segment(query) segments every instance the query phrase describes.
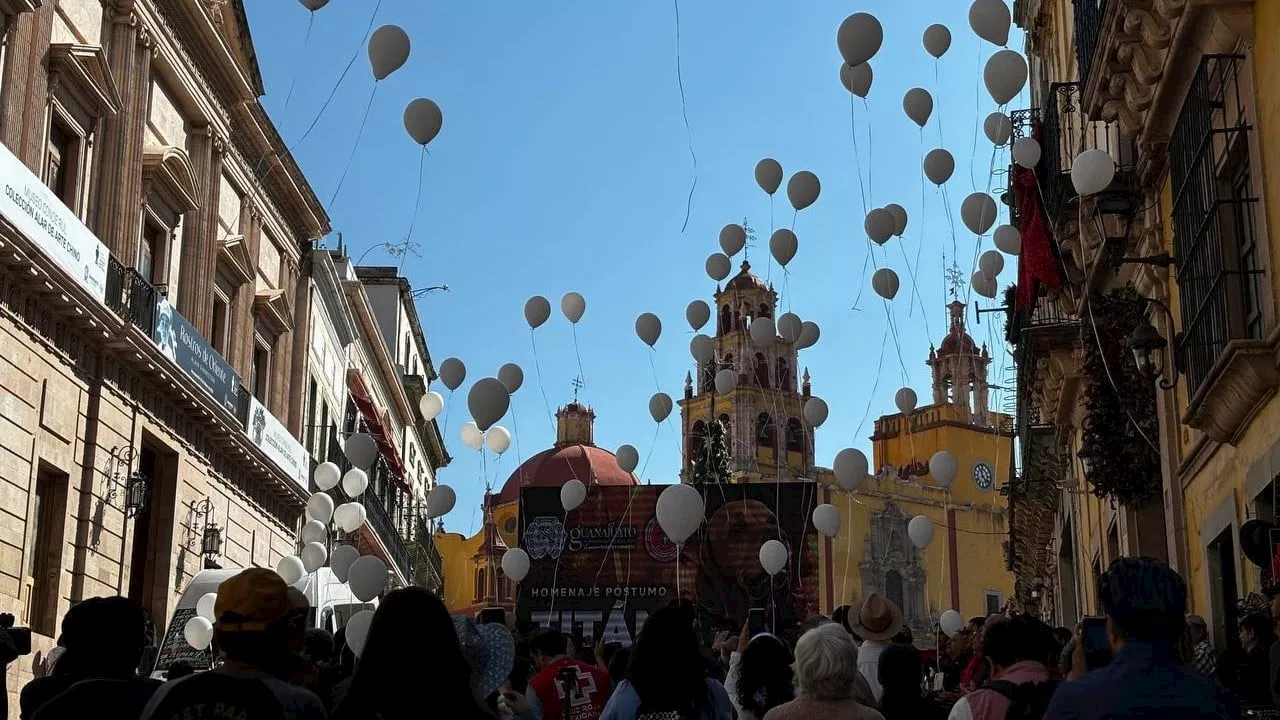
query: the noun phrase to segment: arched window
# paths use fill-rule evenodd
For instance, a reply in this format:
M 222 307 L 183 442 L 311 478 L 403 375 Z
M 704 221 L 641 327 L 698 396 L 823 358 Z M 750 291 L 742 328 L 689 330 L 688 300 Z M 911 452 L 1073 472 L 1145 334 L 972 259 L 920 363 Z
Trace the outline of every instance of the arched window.
M 726 369 L 735 370 L 734 358 L 733 354 L 726 354 L 722 359 L 721 364 L 720 362 L 721 369 Z
M 726 305 L 721 308 L 719 323 L 719 334 L 723 335 L 733 330 L 732 319 L 733 318 L 732 311 L 729 305 Z
M 762 303 L 759 306 L 758 312 L 756 313 L 756 317 L 767 318 L 771 317 L 771 312 L 769 308 L 766 304 Z
M 744 323 L 744 319 L 736 307 L 733 311 L 733 323 L 732 330 L 741 330 L 745 329 Z
M 714 386 L 715 367 L 714 363 L 707 363 L 700 366 L 699 383 L 701 392 L 708 392 Z
M 776 428 L 772 419 L 768 413 L 760 413 L 757 418 L 756 425 L 757 444 L 761 447 L 771 448 L 776 448 Z
M 486 569 L 482 567 L 477 569 L 475 575 L 475 595 L 476 599 L 482 599 L 486 598 Z
M 788 391 L 792 389 L 791 377 L 790 376 L 791 372 L 789 364 L 785 358 L 779 358 L 776 362 L 776 382 L 779 389 Z
M 755 367 L 754 367 L 756 382 L 759 387 L 768 389 L 770 386 L 770 376 L 768 363 L 765 357 L 762 353 L 755 354 Z
M 690 457 L 697 457 L 702 450 L 707 433 L 706 423 L 700 420 L 693 425 L 690 436 Z
M 904 589 L 903 578 L 899 572 L 891 569 L 886 572 L 885 579 L 885 594 L 889 600 L 896 604 L 900 608 L 905 607 L 904 602 Z
M 798 418 L 793 417 L 788 419 L 786 427 L 786 444 L 788 452 L 804 452 L 804 433 L 802 425 Z
M 732 453 L 732 435 L 730 423 L 730 417 L 727 413 L 719 415 L 719 419 L 725 430 L 725 434 Z

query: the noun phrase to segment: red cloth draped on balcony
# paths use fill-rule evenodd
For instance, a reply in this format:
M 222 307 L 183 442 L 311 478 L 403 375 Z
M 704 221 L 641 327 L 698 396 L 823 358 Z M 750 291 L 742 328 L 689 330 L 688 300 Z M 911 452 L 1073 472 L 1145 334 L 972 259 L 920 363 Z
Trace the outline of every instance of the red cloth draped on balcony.
M 1061 272 L 1051 244 L 1052 240 L 1046 225 L 1036 171 L 1013 165 L 1013 184 L 1014 198 L 1021 223 L 1021 252 L 1019 260 L 1015 307 L 1020 310 L 1033 308 L 1041 286 L 1050 289 L 1059 289 L 1063 282 Z M 1039 142 L 1041 133 L 1038 122 L 1031 135 Z M 1051 148 L 1049 152 L 1057 152 L 1057 148 Z
M 391 436 L 392 430 L 372 398 L 359 372 L 353 369 L 348 369 L 348 388 L 364 420 L 368 434 L 372 437 L 386 461 L 397 484 L 407 493 L 413 493 L 405 479 L 405 469 Z

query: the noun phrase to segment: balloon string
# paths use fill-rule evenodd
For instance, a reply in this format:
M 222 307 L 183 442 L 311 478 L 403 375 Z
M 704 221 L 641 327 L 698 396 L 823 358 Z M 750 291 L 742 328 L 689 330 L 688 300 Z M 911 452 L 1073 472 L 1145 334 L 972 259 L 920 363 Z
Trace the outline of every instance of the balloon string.
M 379 84 L 376 80 L 374 86 L 364 112 L 351 153 L 340 177 L 339 181 L 327 206 L 330 212 L 332 212 L 334 204 L 342 188 L 351 166 L 359 146 L 364 130 L 366 126 Z
M 974 118 L 979 117 L 981 110 L 981 92 L 982 80 L 975 79 L 975 107 Z M 974 78 L 983 78 L 983 68 L 982 55 L 983 47 L 981 43 L 978 43 L 977 52 L 977 71 Z M 980 127 L 981 123 L 975 123 L 972 148 L 970 158 L 977 156 L 978 137 L 981 131 Z M 970 166 L 971 183 L 971 187 L 974 192 L 977 192 L 977 181 L 972 162 Z
M 661 393 L 661 385 L 654 358 L 656 351 L 654 348 L 650 347 L 648 355 L 651 368 L 656 388 Z
M 571 324 L 571 330 L 573 338 L 575 354 L 578 366 L 579 372 L 578 378 L 584 388 L 586 387 L 585 373 L 584 372 L 583 367 L 576 330 L 577 322 Z
M 868 417 L 875 398 L 875 394 L 880 380 L 885 352 L 889 337 L 889 327 L 886 323 L 885 332 L 880 347 L 881 348 L 876 370 L 874 374 L 874 382 L 868 399 L 867 406 L 854 434 L 855 439 L 859 437 L 862 429 Z
M 842 580 L 841 596 L 846 602 L 850 599 L 847 593 L 847 588 L 849 573 L 849 566 L 852 554 L 853 532 L 853 514 L 854 502 L 852 502 L 852 490 L 847 493 L 850 500 L 847 506 L 848 510 L 848 521 L 845 534 L 846 538 L 846 554 Z
M 855 169 L 857 176 L 859 191 L 859 196 L 861 200 L 864 218 L 869 211 L 866 189 L 863 183 L 863 176 L 858 145 L 858 137 L 856 129 L 856 109 L 854 97 L 851 93 L 849 96 L 850 104 L 850 119 L 852 144 L 855 162 Z
M 287 93 L 285 103 L 282 112 L 282 117 L 286 114 L 291 102 L 297 80 L 297 68 L 295 67 Z M 309 39 L 314 23 L 315 15 L 315 11 L 310 11 L 308 21 L 304 36 L 304 41 L 301 48 L 304 50 L 309 46 Z
M 893 340 L 900 363 L 904 385 L 909 384 L 908 371 L 903 358 L 899 336 L 890 306 L 891 303 L 887 300 L 882 299 L 886 314 L 887 322 L 892 331 Z
M 690 124 L 687 109 L 687 104 L 682 74 L 681 41 L 679 0 L 673 0 L 675 15 L 675 29 L 676 71 L 681 102 L 683 119 L 686 131 L 689 152 L 692 160 L 693 170 L 693 178 L 686 203 L 686 215 L 680 232 L 685 233 L 690 217 L 692 200 L 697 186 L 697 157 L 694 149 Z
M 867 143 L 868 162 L 867 175 L 867 188 L 868 196 L 865 204 L 869 207 L 874 199 L 873 193 L 874 189 L 873 175 L 874 167 L 874 148 L 872 130 L 874 125 L 870 121 L 870 114 L 869 101 L 865 98 L 863 98 L 864 109 L 868 118 L 868 122 L 866 123 L 868 142 Z
M 404 240 L 403 248 L 397 270 L 398 275 L 410 250 L 411 246 L 411 242 L 421 202 L 424 173 L 424 165 L 426 154 L 426 146 L 423 144 L 419 162 L 417 188 L 414 208 L 408 232 Z
M 514 407 L 515 399 L 514 394 L 511 399 L 511 418 L 513 426 L 513 431 L 517 455 L 517 467 L 523 466 L 522 454 L 520 446 L 520 432 L 518 426 L 518 417 Z
M 655 423 L 655 429 L 654 436 L 651 442 L 649 451 L 641 468 L 640 474 L 642 478 L 646 475 L 647 468 L 655 450 L 659 433 L 662 425 Z
M 452 407 L 452 399 L 454 395 L 454 390 L 450 389 L 449 392 L 449 396 L 445 405 L 445 412 L 444 425 L 441 431 L 442 438 L 446 436 L 448 428 Z
M 347 64 L 332 88 L 328 96 L 304 133 L 286 149 L 292 153 L 313 131 L 326 110 L 336 95 L 339 88 L 364 47 L 365 47 L 372 32 L 382 1 L 378 0 L 371 16 L 364 36 L 360 44 L 353 53 Z M 252 174 L 261 181 L 257 174 L 270 152 L 265 152 L 256 164 Z
M 530 328 L 530 337 L 536 372 L 539 386 L 543 400 L 549 423 L 552 426 L 553 436 L 556 431 L 556 425 L 547 394 L 544 383 L 536 344 L 534 329 Z

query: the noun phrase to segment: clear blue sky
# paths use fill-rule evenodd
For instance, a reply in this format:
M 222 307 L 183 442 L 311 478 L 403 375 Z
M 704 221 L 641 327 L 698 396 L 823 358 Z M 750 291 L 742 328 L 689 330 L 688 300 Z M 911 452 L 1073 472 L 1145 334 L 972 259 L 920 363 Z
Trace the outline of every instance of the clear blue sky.
M 454 2 L 383 0 L 375 23 L 404 26 L 414 43 L 408 64 L 379 85 L 358 153 L 330 215 L 353 255 L 407 234 L 416 196 L 419 151 L 402 129 L 402 109 L 413 97 L 431 97 L 443 108 L 444 129 L 430 146 L 414 237 L 422 251 L 405 266 L 414 286 L 450 285 L 420 301 L 419 311 L 435 363 L 456 355 L 468 365 L 467 383 L 453 396 L 446 441 L 456 459 L 438 475 L 458 492 L 458 507 L 445 519 L 448 530 L 469 532 L 478 526 L 483 483 L 481 458 L 458 440 L 469 384 L 511 361 L 524 367 L 527 379 L 503 422 L 520 444 L 487 464 L 489 481 L 498 489 L 517 464 L 555 439 L 538 386 L 523 305 L 533 293 L 550 297 L 556 312 L 536 334 L 545 389 L 554 407 L 570 399 L 578 365 L 569 323 L 558 313 L 559 297 L 574 289 L 587 297 L 587 313 L 576 330 L 586 386 L 581 396 L 597 410 L 596 444 L 611 450 L 626 442 L 653 456 L 643 477 L 655 483 L 676 482 L 680 467 L 677 417 L 656 432 L 646 404 L 656 387 L 649 351 L 632 331 L 638 313 L 654 311 L 665 324 L 653 358 L 662 390 L 678 399 L 692 364 L 684 308 L 695 297 L 710 301 L 715 287 L 702 268 L 723 224 L 748 217 L 761 236 L 750 256 L 759 275 L 772 278 L 788 308 L 822 327 L 822 340 L 800 358 L 832 412 L 817 434 L 817 461 L 826 466 L 844 446 L 868 449 L 872 419 L 890 412 L 905 370 L 923 405 L 929 402 L 928 347 L 945 333 L 942 251 L 951 254 L 952 236 L 940 196 L 930 184 L 922 194 L 920 152 L 939 145 L 939 128 L 958 165 L 948 189 L 956 220 L 961 269 L 972 273 L 975 237 L 959 225 L 958 203 L 975 188 L 1004 187 L 1003 175 L 990 179 L 993 149 L 977 128 L 995 106 L 981 85 L 981 65 L 994 50 L 967 28 L 967 3 L 909 0 L 861 2 L 740 0 L 731 4 L 680 0 L 681 62 L 698 177 L 688 229 L 680 232 L 693 171 L 677 85 L 675 15 L 673 2 Z M 246 3 L 267 89 L 266 106 L 290 145 L 302 135 L 354 52 L 360 55 L 315 130 L 294 152 L 322 201 L 329 201 L 347 160 L 374 82 L 361 43 L 376 0 L 333 0 L 317 14 L 306 46 L 307 11 L 288 0 L 250 0 Z M 856 103 L 862 175 L 873 207 L 897 201 L 911 214 L 906 239 L 892 239 L 864 271 L 867 250 L 847 94 L 839 82 L 835 28 L 850 12 L 874 12 L 886 28 L 867 109 Z M 806 168 L 821 177 L 822 197 L 796 220 L 799 249 L 786 282 L 768 259 L 769 200 L 752 179 L 754 164 L 765 155 L 779 159 L 787 175 Z M 893 306 L 903 359 L 890 339 L 876 383 L 887 317 L 868 280 L 876 265 L 895 268 L 903 282 Z M 923 134 L 902 112 L 902 93 L 915 85 L 934 92 L 935 111 Z M 1002 322 L 990 314 L 977 326 L 970 331 L 996 355 L 992 381 L 1003 380 Z M 936 21 L 951 27 L 954 45 L 937 65 L 921 46 L 923 28 Z M 792 222 L 784 183 L 775 200 L 777 226 Z M 927 329 L 898 242 L 916 267 Z M 395 264 L 375 249 L 366 264 Z M 1015 262 L 1001 275 L 1001 288 L 1014 281 Z M 1008 152 L 1002 149 L 994 167 L 1007 167 Z

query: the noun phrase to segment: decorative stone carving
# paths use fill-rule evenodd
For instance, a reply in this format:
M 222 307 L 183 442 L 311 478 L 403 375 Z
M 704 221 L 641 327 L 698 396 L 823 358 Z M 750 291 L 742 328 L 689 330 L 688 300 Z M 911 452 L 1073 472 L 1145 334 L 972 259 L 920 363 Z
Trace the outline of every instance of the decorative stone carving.
M 1248 421 L 1252 418 L 1260 404 L 1276 392 L 1280 379 L 1276 366 L 1276 350 L 1280 334 L 1274 332 L 1270 340 L 1235 340 L 1230 342 L 1208 377 L 1201 385 L 1184 414 L 1183 421 L 1189 426 L 1200 430 L 1216 442 L 1234 444 Z

